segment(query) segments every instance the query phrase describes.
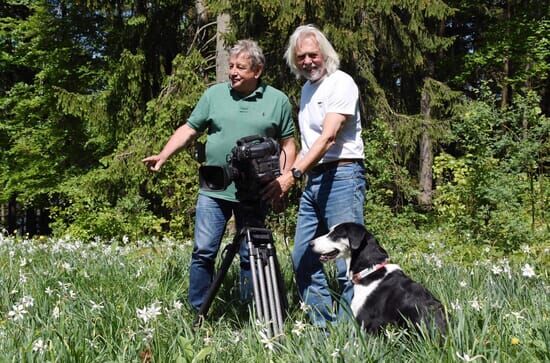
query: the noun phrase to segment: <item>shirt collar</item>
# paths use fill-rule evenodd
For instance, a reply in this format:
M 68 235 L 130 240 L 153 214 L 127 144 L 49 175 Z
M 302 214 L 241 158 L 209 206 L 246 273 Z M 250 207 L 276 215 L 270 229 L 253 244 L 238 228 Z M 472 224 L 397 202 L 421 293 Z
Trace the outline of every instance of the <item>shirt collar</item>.
M 258 98 L 262 97 L 265 90 L 267 86 L 261 81 L 260 80 L 257 87 L 253 92 L 246 96 L 243 96 L 239 93 L 233 90 L 230 82 L 227 82 L 228 87 L 231 93 L 238 95 L 240 99 L 246 99 L 254 97 L 258 97 Z

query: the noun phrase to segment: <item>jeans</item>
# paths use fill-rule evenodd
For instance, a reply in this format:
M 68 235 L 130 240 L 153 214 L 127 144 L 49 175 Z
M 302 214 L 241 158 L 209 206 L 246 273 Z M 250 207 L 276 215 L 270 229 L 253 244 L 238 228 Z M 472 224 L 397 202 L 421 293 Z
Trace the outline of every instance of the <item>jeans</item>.
M 234 214 L 238 233 L 245 223 L 246 216 L 243 215 L 243 209 L 241 203 L 214 198 L 199 194 L 196 206 L 196 210 L 193 253 L 191 257 L 190 274 L 188 298 L 191 305 L 194 309 L 200 309 L 214 276 L 215 261 L 229 218 Z M 248 247 L 243 238 L 239 251 L 241 272 L 240 273 L 240 286 L 241 300 L 248 301 L 252 295 L 252 279 L 250 269 Z M 265 218 L 265 211 L 256 211 L 255 218 Z
M 309 309 L 308 313 L 312 324 L 322 327 L 326 326 L 327 321 L 334 321 L 345 317 L 353 296 L 353 284 L 348 280 L 346 262 L 342 259 L 336 259 L 337 276 L 340 296 L 339 312 L 337 316 L 333 309 L 333 299 L 329 290 L 325 273 L 318 254 L 313 252 L 309 243 L 315 238 L 328 232 L 329 228 L 339 223 L 346 222 L 353 222 L 364 224 L 363 215 L 366 186 L 365 170 L 362 163 L 357 162 L 339 166 L 331 170 L 320 173 L 308 172 L 308 180 L 300 201 L 294 247 L 292 254 L 293 263 L 296 270 L 296 279 L 300 296 Z

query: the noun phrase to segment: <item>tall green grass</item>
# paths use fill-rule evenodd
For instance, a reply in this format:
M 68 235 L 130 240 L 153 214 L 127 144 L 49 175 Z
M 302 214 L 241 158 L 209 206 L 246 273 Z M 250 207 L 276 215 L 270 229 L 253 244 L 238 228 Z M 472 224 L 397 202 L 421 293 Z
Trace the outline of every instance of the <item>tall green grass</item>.
M 442 340 L 408 330 L 390 327 L 378 336 L 366 335 L 351 321 L 329 326 L 326 332 L 310 326 L 297 298 L 287 249 L 280 242 L 278 252 L 286 282 L 290 304 L 284 337 L 269 340 L 262 336 L 262 328 L 250 316 L 249 307 L 238 301 L 237 262 L 230 270 L 204 324 L 199 329 L 191 326 L 194 318 L 185 301 L 191 243 L 166 240 L 131 241 L 81 241 L 69 239 L 31 239 L 0 235 L 0 362 L 189 362 L 194 361 L 227 362 L 454 362 L 466 361 L 487 362 L 548 362 L 550 335 L 549 312 L 548 247 L 518 251 L 513 256 L 489 258 L 493 254 L 481 249 L 474 263 L 464 263 L 457 251 L 440 244 L 425 252 L 387 248 L 394 263 L 399 263 L 410 276 L 426 285 L 445 305 L 449 320 L 448 336 Z M 329 276 L 334 273 L 333 266 L 327 266 Z M 532 277 L 527 264 L 535 270 Z

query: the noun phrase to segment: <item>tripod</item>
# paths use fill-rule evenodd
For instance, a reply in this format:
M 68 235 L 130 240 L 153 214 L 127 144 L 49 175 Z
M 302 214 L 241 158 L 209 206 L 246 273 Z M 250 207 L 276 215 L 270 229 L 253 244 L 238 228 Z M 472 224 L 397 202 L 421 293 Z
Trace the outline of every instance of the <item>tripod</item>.
M 272 232 L 265 227 L 264 221 L 258 218 L 260 203 L 254 203 L 242 202 L 244 217 L 244 226 L 234 237 L 232 243 L 226 246 L 224 257 L 219 270 L 206 294 L 205 299 L 195 318 L 194 325 L 199 325 L 204 319 L 239 248 L 244 239 L 248 247 L 256 313 L 260 321 L 265 325 L 268 339 L 283 333 L 283 312 L 287 307 L 286 294 L 278 260 L 276 254 Z

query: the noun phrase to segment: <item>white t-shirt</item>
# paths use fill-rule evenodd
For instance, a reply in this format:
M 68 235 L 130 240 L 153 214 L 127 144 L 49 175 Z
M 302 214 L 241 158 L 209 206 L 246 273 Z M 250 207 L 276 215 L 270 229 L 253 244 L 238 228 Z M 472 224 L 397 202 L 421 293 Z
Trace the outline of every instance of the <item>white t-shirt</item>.
M 336 72 L 315 83 L 307 81 L 302 88 L 299 116 L 298 115 L 301 137 L 302 155 L 308 152 L 312 145 L 321 134 L 324 118 L 327 113 L 338 113 L 351 116 L 344 123 L 343 127 L 338 134 L 334 144 L 318 163 L 324 163 L 336 160 L 349 158 L 364 159 L 364 146 L 361 137 L 361 125 L 358 100 L 359 96 L 357 85 L 349 75 L 337 69 Z

